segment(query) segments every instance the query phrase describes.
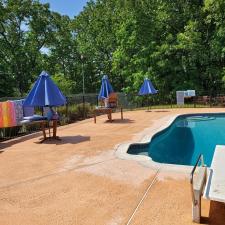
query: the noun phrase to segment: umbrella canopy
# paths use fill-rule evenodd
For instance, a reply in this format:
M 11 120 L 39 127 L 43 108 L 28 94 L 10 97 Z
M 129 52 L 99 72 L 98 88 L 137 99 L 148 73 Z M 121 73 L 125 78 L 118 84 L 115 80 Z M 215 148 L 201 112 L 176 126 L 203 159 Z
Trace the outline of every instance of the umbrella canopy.
M 142 85 L 138 94 L 141 95 L 145 95 L 156 94 L 158 92 L 154 87 L 151 82 L 147 77 L 146 79 L 145 77 L 144 82 Z
M 99 94 L 98 99 L 103 99 L 108 98 L 110 93 L 114 92 L 109 80 L 107 75 L 104 75 L 102 79 L 101 89 L 100 90 Z
M 30 92 L 26 98 L 23 105 L 26 106 L 38 106 L 42 107 L 47 106 L 60 106 L 65 104 L 66 103 L 66 99 L 65 97 L 50 77 L 45 71 L 43 71 L 38 78 Z

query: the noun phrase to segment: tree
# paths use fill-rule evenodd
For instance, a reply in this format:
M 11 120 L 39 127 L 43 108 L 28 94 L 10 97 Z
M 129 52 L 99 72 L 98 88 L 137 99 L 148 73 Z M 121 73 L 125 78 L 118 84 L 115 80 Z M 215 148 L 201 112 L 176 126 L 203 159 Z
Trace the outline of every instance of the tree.
M 102 74 L 108 74 L 115 90 L 130 93 L 137 93 L 145 76 L 150 78 L 163 97 L 168 96 L 176 90 L 189 89 L 195 89 L 199 93 L 215 95 L 224 90 L 223 82 L 225 74 L 224 58 L 225 28 L 224 22 L 225 4 L 223 0 L 200 0 L 196 1 L 184 0 L 93 0 L 89 1 L 82 12 L 74 19 L 49 11 L 49 4 L 42 4 L 37 0 L 0 0 L 0 95 L 3 96 L 11 93 L 23 95 L 29 90 L 31 84 L 42 69 L 49 71 L 58 82 L 62 82 L 64 87 L 68 87 L 69 93 L 80 93 L 83 89 L 83 74 L 85 79 L 85 92 L 99 92 Z
M 87 87 L 96 92 L 96 90 L 100 87 L 101 77 L 104 74 L 108 74 L 111 78 L 114 83 L 114 76 L 112 72 L 112 57 L 116 47 L 115 30 L 116 25 L 117 27 L 118 19 L 117 14 L 118 10 L 117 5 L 118 5 L 116 0 L 98 0 L 96 1 L 90 1 L 85 8 L 83 12 L 75 18 L 74 23 L 74 31 L 77 35 L 76 37 L 80 54 L 85 56 L 85 62 L 81 62 L 85 64 L 85 76 L 87 79 L 87 84 L 92 84 Z
M 30 84 L 34 79 L 34 76 L 41 72 L 41 67 L 40 62 L 41 56 L 41 50 L 49 41 L 51 39 L 52 31 L 54 27 L 52 23 L 52 17 L 48 4 L 41 4 L 37 1 L 27 0 L 0 0 L 0 46 L 1 52 L 0 56 L 2 73 L 9 76 L 4 76 L 4 80 L 11 79 L 13 85 L 18 91 L 21 96 L 22 96 L 29 90 Z

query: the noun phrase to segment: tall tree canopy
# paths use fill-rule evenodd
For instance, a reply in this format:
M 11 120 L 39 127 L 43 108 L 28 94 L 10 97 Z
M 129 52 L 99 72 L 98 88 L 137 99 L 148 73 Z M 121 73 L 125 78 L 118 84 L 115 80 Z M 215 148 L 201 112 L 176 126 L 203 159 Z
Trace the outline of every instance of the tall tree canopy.
M 42 56 L 40 50 L 48 43 L 51 38 L 53 29 L 52 16 L 48 6 L 41 4 L 37 1 L 27 0 L 2 0 L 0 3 L 0 48 L 1 74 L 6 79 L 4 83 L 8 83 L 7 87 L 1 87 L 1 92 L 8 88 L 15 91 L 18 94 L 22 95 L 27 92 L 30 86 L 30 83 L 34 75 L 40 68 L 39 60 Z
M 124 91 L 128 93 L 137 93 L 144 77 L 148 76 L 162 94 L 166 95 L 177 90 L 188 89 L 195 89 L 200 93 L 216 94 L 224 91 L 225 71 L 225 46 L 225 2 L 221 0 L 97 0 L 90 0 L 80 14 L 73 19 L 51 11 L 48 4 L 42 4 L 37 0 L 0 0 L 0 96 L 13 95 L 23 95 L 27 93 L 31 85 L 41 70 L 47 70 L 68 94 L 82 92 L 82 77 L 85 76 L 85 92 L 98 92 L 102 74 L 108 74 L 116 91 Z

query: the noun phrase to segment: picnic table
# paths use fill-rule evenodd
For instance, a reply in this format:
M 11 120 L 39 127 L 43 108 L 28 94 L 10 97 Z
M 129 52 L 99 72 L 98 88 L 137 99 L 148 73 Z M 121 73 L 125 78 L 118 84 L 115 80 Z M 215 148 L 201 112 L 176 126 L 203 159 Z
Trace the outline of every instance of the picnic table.
M 113 109 L 111 108 L 101 107 L 99 107 L 95 109 L 94 112 L 94 123 L 96 123 L 96 116 L 100 113 L 107 114 L 109 121 L 112 122 L 112 115 Z M 122 121 L 123 119 L 123 110 L 124 109 L 120 108 L 121 116 Z
M 57 135 L 57 124 L 58 120 L 44 121 L 45 120 L 41 121 L 41 127 L 43 134 L 43 139 L 41 140 L 41 144 L 42 143 L 47 140 L 50 139 L 60 140 L 60 139 Z M 46 131 L 46 124 L 48 123 L 49 136 L 47 138 Z M 52 136 L 51 135 L 51 126 L 53 131 Z M 52 127 L 51 125 L 52 122 Z
M 41 129 L 42 131 L 43 137 L 40 142 L 41 143 L 42 143 L 47 140 L 50 139 L 60 140 L 60 139 L 57 135 L 57 126 L 58 120 L 49 120 L 51 121 L 44 119 L 40 120 L 36 120 L 30 121 L 26 120 L 22 121 L 21 125 L 22 124 L 40 124 Z M 47 128 L 49 132 L 48 131 L 48 135 L 47 137 L 46 130 Z M 51 127 L 53 131 L 52 132 L 52 137 L 51 134 Z

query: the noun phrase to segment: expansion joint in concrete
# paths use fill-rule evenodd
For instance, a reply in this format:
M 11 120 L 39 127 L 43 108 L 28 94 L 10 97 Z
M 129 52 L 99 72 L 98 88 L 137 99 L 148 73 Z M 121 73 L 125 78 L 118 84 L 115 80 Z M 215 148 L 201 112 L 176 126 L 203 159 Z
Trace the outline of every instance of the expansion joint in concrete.
M 126 225 L 130 225 L 132 221 L 138 210 L 142 204 L 150 190 L 156 181 L 157 179 L 157 177 L 160 171 L 160 167 L 156 172 L 156 173 L 153 179 L 148 186 L 146 190 L 141 199 L 135 208 L 127 223 L 126 224 Z

